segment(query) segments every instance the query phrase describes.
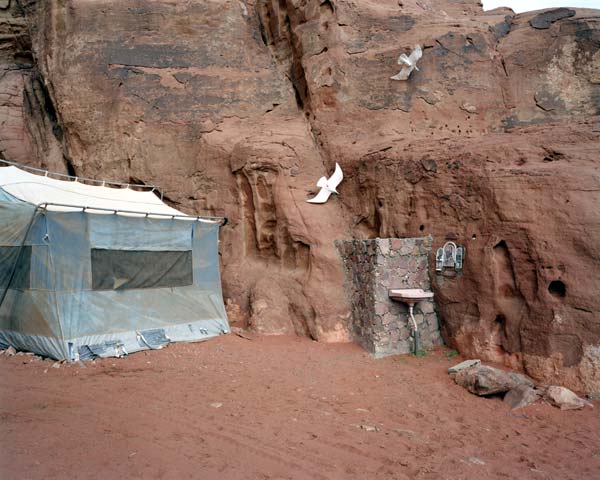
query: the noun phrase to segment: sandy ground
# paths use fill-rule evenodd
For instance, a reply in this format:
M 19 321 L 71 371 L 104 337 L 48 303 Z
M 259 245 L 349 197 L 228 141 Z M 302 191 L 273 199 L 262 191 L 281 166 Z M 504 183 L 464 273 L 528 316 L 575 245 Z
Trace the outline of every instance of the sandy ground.
M 292 337 L 268 337 L 249 340 L 232 335 L 197 344 L 177 344 L 162 350 L 134 354 L 126 359 L 99 360 L 85 368 L 74 366 L 51 367 L 50 361 L 31 362 L 28 356 L 0 357 L 0 439 L 0 479 L 112 479 L 121 478 L 168 479 L 448 479 L 600 479 L 600 401 L 592 408 L 564 413 L 544 403 L 513 412 L 499 399 L 477 398 L 452 382 L 445 370 L 460 359 L 449 359 L 443 348 L 421 358 L 398 356 L 376 361 L 356 345 L 328 345 Z

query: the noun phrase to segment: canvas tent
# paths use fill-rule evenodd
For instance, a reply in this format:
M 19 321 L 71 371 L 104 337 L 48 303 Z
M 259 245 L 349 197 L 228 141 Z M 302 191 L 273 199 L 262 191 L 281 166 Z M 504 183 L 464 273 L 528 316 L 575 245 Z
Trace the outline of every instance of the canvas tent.
M 74 360 L 98 356 L 117 356 L 178 341 L 199 341 L 229 332 L 221 291 L 217 245 L 222 219 L 211 217 L 190 217 L 168 206 L 153 192 L 60 180 L 29 172 L 15 166 L 0 167 L 0 347 L 10 346 L 58 359 Z

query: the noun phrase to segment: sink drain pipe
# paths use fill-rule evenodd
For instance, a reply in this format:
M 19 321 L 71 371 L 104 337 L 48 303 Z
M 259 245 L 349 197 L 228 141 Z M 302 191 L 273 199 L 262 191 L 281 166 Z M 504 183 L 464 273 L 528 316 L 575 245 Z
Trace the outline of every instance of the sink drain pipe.
M 419 349 L 419 333 L 418 326 L 414 317 L 413 311 L 414 305 L 415 304 L 409 304 L 409 314 L 412 322 L 413 330 L 413 342 L 414 352 L 413 352 L 415 356 L 418 355 Z

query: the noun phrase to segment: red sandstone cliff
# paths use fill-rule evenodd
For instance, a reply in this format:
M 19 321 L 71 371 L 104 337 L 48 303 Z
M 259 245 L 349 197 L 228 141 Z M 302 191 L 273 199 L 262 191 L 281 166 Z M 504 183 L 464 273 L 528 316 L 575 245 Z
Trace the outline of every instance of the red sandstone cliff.
M 228 216 L 232 224 L 223 230 L 221 248 L 225 294 L 232 315 L 265 332 L 294 332 L 327 341 L 346 340 L 349 316 L 341 262 L 332 242 L 336 239 L 433 235 L 435 248 L 451 238 L 467 248 L 464 275 L 454 278 L 432 276 L 446 341 L 463 352 L 521 367 L 538 379 L 582 390 L 600 390 L 600 46 L 600 11 L 570 10 L 549 16 L 539 12 L 516 15 L 506 8 L 484 13 L 476 1 L 410 0 L 196 0 L 185 2 L 170 0 L 0 0 L 0 153 L 7 159 L 98 178 L 161 184 L 169 201 L 184 211 Z M 331 171 L 337 161 L 347 175 L 338 196 L 322 206 L 305 203 L 318 177 Z M 404 83 L 388 79 L 397 72 L 396 57 L 418 43 L 425 47 L 419 69 Z

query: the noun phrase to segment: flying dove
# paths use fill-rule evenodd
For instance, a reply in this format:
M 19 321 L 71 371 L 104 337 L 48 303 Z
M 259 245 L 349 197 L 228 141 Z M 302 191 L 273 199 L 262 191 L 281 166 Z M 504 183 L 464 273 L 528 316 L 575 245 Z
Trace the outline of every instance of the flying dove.
M 309 203 L 321 204 L 326 202 L 332 193 L 338 194 L 336 189 L 343 179 L 343 173 L 338 163 L 336 163 L 335 171 L 329 179 L 322 177 L 318 180 L 317 185 L 321 189 L 317 195 L 313 199 L 305 200 Z
M 414 69 L 419 70 L 417 66 L 417 62 L 422 56 L 422 50 L 420 45 L 416 45 L 414 49 L 409 56 L 403 53 L 399 57 L 397 61 L 398 65 L 403 65 L 403 67 L 399 73 L 394 76 L 390 77 L 393 80 L 407 80 Z

